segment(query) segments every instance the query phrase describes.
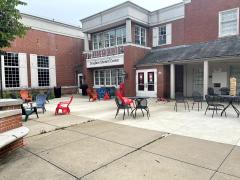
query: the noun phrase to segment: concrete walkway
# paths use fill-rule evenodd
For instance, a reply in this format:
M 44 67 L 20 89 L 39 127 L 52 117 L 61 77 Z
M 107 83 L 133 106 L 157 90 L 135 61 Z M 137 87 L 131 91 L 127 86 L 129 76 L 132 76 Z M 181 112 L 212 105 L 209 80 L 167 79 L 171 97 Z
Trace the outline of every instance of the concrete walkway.
M 46 133 L 25 138 L 27 143 L 25 147 L 16 151 L 11 155 L 0 160 L 0 180 L 43 180 L 47 179 L 52 180 L 66 180 L 70 179 L 97 180 L 240 180 L 240 148 L 236 146 L 219 143 L 155 131 L 137 128 L 104 121 L 91 121 L 80 124 Z M 58 121 L 66 121 L 69 119 L 62 115 Z M 54 124 L 56 120 L 52 119 L 48 123 L 56 127 Z
M 31 129 L 30 136 L 38 134 L 42 132 L 49 131 L 78 124 L 90 120 L 101 120 L 145 129 L 152 130 L 196 138 L 233 145 L 237 145 L 240 146 L 240 118 L 237 118 L 235 113 L 230 108 L 227 112 L 227 118 L 217 115 L 212 118 L 212 112 L 208 112 L 206 116 L 204 114 L 206 103 L 203 104 L 203 108 L 198 113 L 197 108 L 192 110 L 191 107 L 192 103 L 189 101 L 190 108 L 190 112 L 184 110 L 183 104 L 179 104 L 178 113 L 173 110 L 174 103 L 172 102 L 164 104 L 162 103 L 156 103 L 156 99 L 150 99 L 149 104 L 151 116 L 149 120 L 145 117 L 142 117 L 141 112 L 138 112 L 136 120 L 129 116 L 124 120 L 122 120 L 122 116 L 123 112 L 120 112 L 119 116 L 115 119 L 114 118 L 116 111 L 116 106 L 114 100 L 106 101 L 88 102 L 88 98 L 86 97 L 75 96 L 71 108 L 71 115 L 67 116 L 54 116 L 54 110 L 58 101 L 70 99 L 68 97 L 52 100 L 47 106 L 47 114 L 40 114 L 40 119 L 32 117 L 25 125 Z

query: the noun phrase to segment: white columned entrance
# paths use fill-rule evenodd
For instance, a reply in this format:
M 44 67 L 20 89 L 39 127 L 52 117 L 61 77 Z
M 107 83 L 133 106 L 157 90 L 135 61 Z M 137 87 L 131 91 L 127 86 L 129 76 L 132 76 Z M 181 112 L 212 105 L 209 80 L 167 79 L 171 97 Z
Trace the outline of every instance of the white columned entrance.
M 131 19 L 127 19 L 126 22 L 126 42 L 128 43 L 132 43 L 132 24 Z
M 208 80 L 209 76 L 209 62 L 208 61 L 204 61 L 204 68 L 203 73 L 204 73 L 203 88 L 203 95 L 205 100 L 205 95 L 209 94 L 208 93 L 208 88 L 209 78 Z
M 176 65 L 172 64 L 170 66 L 170 95 L 171 99 L 175 99 L 175 66 Z
M 88 34 L 84 33 L 84 51 L 89 51 L 89 41 Z

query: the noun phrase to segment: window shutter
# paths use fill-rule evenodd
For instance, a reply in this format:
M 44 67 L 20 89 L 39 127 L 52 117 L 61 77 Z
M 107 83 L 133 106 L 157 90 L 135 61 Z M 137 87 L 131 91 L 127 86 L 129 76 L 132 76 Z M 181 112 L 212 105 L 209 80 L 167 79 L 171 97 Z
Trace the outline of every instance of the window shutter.
M 55 87 L 56 85 L 56 69 L 55 60 L 55 56 L 49 56 L 49 66 L 50 80 L 50 85 L 51 87 Z
M 167 24 L 166 27 L 166 35 L 167 33 L 166 40 L 166 44 L 172 44 L 172 24 Z
M 23 88 L 28 88 L 28 76 L 27 61 L 27 57 L 26 53 L 20 53 L 18 54 L 19 60 L 19 66 L 20 82 L 20 87 Z
M 31 87 L 33 88 L 37 88 L 38 86 L 38 74 L 37 59 L 37 55 L 35 54 L 30 54 L 30 60 L 31 76 Z
M 2 70 L 1 68 L 2 78 L 2 86 L 4 90 L 5 88 L 5 77 L 4 64 L 4 57 L 5 56 L 1 55 L 1 66 Z
M 153 47 L 154 47 L 158 46 L 159 34 L 159 28 L 158 27 L 154 27 L 152 31 L 153 33 Z

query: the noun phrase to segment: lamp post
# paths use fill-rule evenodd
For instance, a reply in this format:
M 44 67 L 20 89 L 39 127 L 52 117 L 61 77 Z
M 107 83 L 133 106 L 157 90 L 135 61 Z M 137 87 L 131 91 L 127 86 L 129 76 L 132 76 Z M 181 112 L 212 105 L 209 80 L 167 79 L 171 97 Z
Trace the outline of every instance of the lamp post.
M 2 60 L 1 56 L 4 54 L 3 51 L 0 50 L 0 96 L 2 100 L 3 98 L 3 92 L 2 79 Z

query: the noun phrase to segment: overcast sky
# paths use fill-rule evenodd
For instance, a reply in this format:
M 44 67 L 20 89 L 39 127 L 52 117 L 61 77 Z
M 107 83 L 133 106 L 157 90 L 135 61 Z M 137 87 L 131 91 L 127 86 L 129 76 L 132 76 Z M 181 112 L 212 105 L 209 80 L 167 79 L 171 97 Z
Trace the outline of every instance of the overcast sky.
M 21 0 L 27 3 L 27 6 L 19 7 L 20 11 L 26 13 L 51 19 L 55 19 L 56 21 L 60 21 L 66 23 L 75 25 L 80 26 L 79 20 L 104 10 L 112 7 L 118 4 L 125 2 L 127 0 Z M 183 0 L 130 0 L 133 2 L 143 7 L 148 10 L 152 11 L 178 3 Z

